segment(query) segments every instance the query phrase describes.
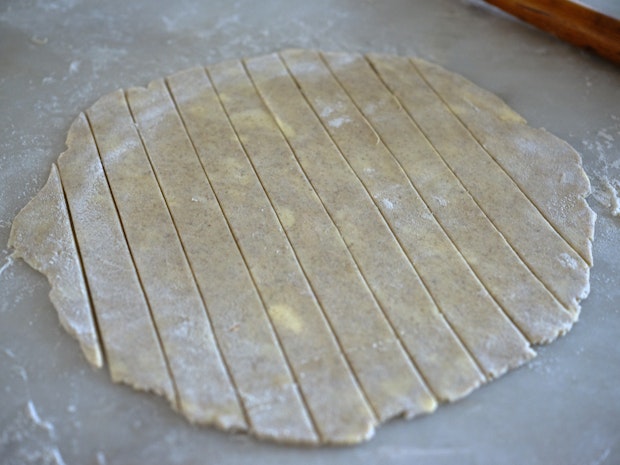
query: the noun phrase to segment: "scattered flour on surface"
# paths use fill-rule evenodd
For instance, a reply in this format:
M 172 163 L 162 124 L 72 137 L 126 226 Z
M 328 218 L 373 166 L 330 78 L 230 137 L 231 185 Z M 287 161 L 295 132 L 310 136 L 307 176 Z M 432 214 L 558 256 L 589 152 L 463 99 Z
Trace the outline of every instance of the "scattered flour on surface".
M 41 418 L 33 402 L 29 400 L 6 425 L 0 433 L 0 461 L 6 465 L 65 465 L 65 462 L 56 444 L 56 437 L 54 427 L 52 423 Z
M 10 255 L 5 258 L 5 263 L 1 266 L 0 267 L 0 277 L 14 262 L 14 260 L 13 255 Z
M 80 68 L 81 62 L 80 60 L 72 60 L 69 66 L 69 74 L 74 74 L 78 72 Z
M 104 453 L 100 451 L 96 453 L 96 464 L 99 465 L 106 465 L 107 463 L 107 461 Z
M 334 110 L 331 106 L 327 105 L 321 110 L 320 115 L 322 117 L 329 117 L 334 111 Z
M 620 181 L 617 179 L 610 180 L 604 177 L 601 181 L 606 189 L 608 196 L 608 204 L 610 211 L 613 216 L 620 216 L 620 199 L 618 196 L 618 190 L 620 190 Z
M 592 196 L 599 204 L 608 209 L 609 213 L 616 217 L 620 216 L 620 151 L 617 146 L 618 137 L 620 137 L 620 117 L 611 114 L 612 124 L 596 131 L 593 138 L 582 140 L 583 148 L 595 154 L 595 160 L 589 174 L 592 182 Z
M 602 465 L 606 460 L 611 452 L 611 447 L 609 447 L 604 450 L 603 450 L 601 454 L 592 461 L 589 465 Z

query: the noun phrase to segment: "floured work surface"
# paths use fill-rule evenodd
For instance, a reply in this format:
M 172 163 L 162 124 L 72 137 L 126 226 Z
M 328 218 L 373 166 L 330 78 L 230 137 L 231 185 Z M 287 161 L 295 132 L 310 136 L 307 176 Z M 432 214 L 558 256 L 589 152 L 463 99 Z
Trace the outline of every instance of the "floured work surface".
M 452 401 L 535 356 L 531 345 L 545 343 L 568 331 L 579 315 L 579 301 L 588 294 L 594 215 L 584 200 L 590 189 L 577 152 L 545 131 L 534 129 L 497 98 L 456 75 L 424 61 L 402 57 L 290 51 L 183 71 L 144 87 L 115 92 L 100 99 L 72 124 L 66 146 L 45 187 L 16 217 L 9 242 L 17 254 L 48 276 L 62 324 L 78 339 L 89 361 L 97 367 L 107 363 L 113 380 L 163 395 L 191 421 L 285 442 L 348 444 L 369 438 L 378 424 L 399 415 L 410 417 L 434 411 L 439 402 Z

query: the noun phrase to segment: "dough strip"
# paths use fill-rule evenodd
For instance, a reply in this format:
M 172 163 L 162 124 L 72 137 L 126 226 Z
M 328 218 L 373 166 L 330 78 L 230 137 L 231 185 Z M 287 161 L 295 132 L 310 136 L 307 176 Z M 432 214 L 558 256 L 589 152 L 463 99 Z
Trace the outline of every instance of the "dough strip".
M 200 166 L 193 153 L 189 141 L 183 138 L 183 131 L 176 109 L 163 80 L 150 82 L 149 87 L 130 89 L 126 92 L 130 113 L 136 125 L 141 142 L 178 239 L 182 254 L 188 266 L 192 281 L 200 298 L 205 315 L 193 315 L 199 319 L 194 324 L 203 326 L 207 341 L 213 340 L 209 349 L 212 355 L 201 360 L 192 372 L 193 382 L 201 388 L 193 404 L 188 406 L 199 416 L 196 421 L 218 424 L 222 428 L 247 430 L 249 423 L 247 413 L 239 397 L 237 388 L 222 350 L 213 319 L 213 314 L 207 303 L 202 277 L 196 267 L 196 263 L 200 264 L 205 252 L 196 239 L 203 234 L 214 239 L 216 250 L 226 249 L 226 241 L 218 241 L 221 236 L 216 225 L 209 231 L 197 231 L 192 229 L 193 223 L 187 220 L 187 214 L 193 218 L 202 217 L 210 224 L 215 223 L 214 214 L 209 210 L 213 196 L 200 172 Z M 173 163 L 168 162 L 169 154 L 174 151 Z M 195 166 L 188 165 L 187 159 L 195 162 Z M 165 283 L 172 287 L 176 283 Z
M 283 122 L 274 112 L 274 108 L 267 103 L 267 96 L 261 91 L 257 81 L 261 76 L 261 72 L 265 66 L 276 64 L 278 72 L 287 72 L 277 55 L 273 55 L 251 60 L 249 64 L 247 60 L 242 61 L 245 71 L 254 87 L 256 93 L 271 116 L 273 123 L 279 130 L 304 177 L 311 187 L 322 208 L 330 219 L 355 265 L 364 284 L 369 290 L 387 322 L 392 335 L 403 351 L 408 354 L 412 369 L 422 382 L 423 387 L 420 391 L 420 399 L 416 401 L 418 410 L 412 409 L 405 414 L 411 416 L 421 413 L 428 413 L 436 408 L 436 396 L 431 390 L 429 385 L 413 359 L 403 344 L 401 336 L 396 330 L 393 323 L 387 314 L 384 306 L 378 298 L 374 289 L 371 285 L 358 260 L 351 250 L 350 245 L 344 235 L 341 227 L 342 223 L 336 220 L 336 216 L 326 205 L 326 201 L 317 190 L 316 183 L 323 176 L 328 185 L 337 184 L 346 192 L 346 177 L 337 179 L 328 179 L 327 173 L 317 172 L 313 182 L 306 169 L 307 165 L 301 163 L 298 151 L 304 147 L 299 146 L 295 149 L 278 121 Z M 295 100 L 305 105 L 304 96 L 295 91 L 285 103 L 279 97 L 275 97 L 286 106 L 294 107 Z M 357 212 L 364 221 L 368 221 L 368 211 Z M 308 124 L 296 121 L 295 127 L 304 127 L 309 131 Z M 275 79 L 268 74 L 262 83 L 266 84 Z M 284 115 L 284 119 L 290 122 L 295 121 L 291 114 Z M 356 207 L 353 201 L 344 207 L 351 210 Z M 318 150 L 324 157 L 322 161 L 324 164 L 327 157 L 325 150 Z M 285 90 L 282 85 L 278 86 L 278 93 L 284 93 Z M 250 72 L 249 67 L 255 69 L 255 76 Z M 265 63 L 271 58 L 275 58 L 275 62 Z M 287 82 L 294 87 L 294 81 Z M 334 176 L 334 171 L 330 170 L 330 175 Z M 398 262 L 391 263 L 396 268 Z M 372 204 L 371 211 L 376 210 Z M 351 173 L 346 173 L 350 176 L 355 176 Z M 429 393 L 432 398 L 429 402 Z M 363 191 L 361 199 L 365 196 Z M 361 200 L 358 196 L 357 201 Z
M 82 113 L 71 128 L 84 136 L 84 144 L 78 146 L 68 143 L 69 150 L 59 157 L 58 164 L 67 194 L 68 203 L 75 216 L 85 219 L 74 225 L 80 245 L 87 278 L 91 284 L 91 297 L 94 303 L 105 347 L 111 377 L 115 381 L 123 382 L 140 389 L 149 390 L 164 394 L 174 407 L 178 408 L 178 395 L 159 333 L 153 319 L 152 310 L 148 302 L 120 216 L 101 158 L 101 153 L 88 114 Z M 124 289 L 119 293 L 108 293 L 107 289 Z M 80 172 L 84 173 L 78 179 L 73 175 Z M 134 344 L 141 348 L 132 350 Z

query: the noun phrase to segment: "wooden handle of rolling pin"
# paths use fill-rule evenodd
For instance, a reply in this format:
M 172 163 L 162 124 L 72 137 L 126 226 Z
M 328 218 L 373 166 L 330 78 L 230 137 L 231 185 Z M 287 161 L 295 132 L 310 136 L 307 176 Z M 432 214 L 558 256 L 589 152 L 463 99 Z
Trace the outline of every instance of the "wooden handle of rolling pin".
M 569 0 L 484 0 L 487 2 L 566 41 L 578 46 L 591 49 L 600 55 L 620 65 L 620 20 L 609 16 Z

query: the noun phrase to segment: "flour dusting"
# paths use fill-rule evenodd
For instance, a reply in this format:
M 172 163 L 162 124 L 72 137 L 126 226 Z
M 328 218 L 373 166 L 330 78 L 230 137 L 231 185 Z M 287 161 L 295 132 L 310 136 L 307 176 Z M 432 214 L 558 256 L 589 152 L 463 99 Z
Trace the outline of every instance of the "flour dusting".
M 350 117 L 345 116 L 341 116 L 330 120 L 328 124 L 329 124 L 330 127 L 338 128 L 342 126 L 342 125 L 351 121 Z
M 57 446 L 57 441 L 54 426 L 50 421 L 42 419 L 33 402 L 29 400 L 24 407 L 17 412 L 13 419 L 9 421 L 0 434 L 0 457 L 5 465 L 65 465 L 65 462 Z
M 10 256 L 6 257 L 5 262 L 1 267 L 0 265 L 0 277 L 4 272 L 4 271 L 8 269 L 14 262 L 13 255 L 8 255 Z
M 596 155 L 594 166 L 589 174 L 592 182 L 592 196 L 594 200 L 607 209 L 610 214 L 615 217 L 620 216 L 620 152 L 617 146 L 617 141 L 620 136 L 620 117 L 615 115 L 611 115 L 612 122 L 609 126 L 601 128 L 597 131 L 593 138 L 581 140 L 584 148 L 592 152 Z
M 575 270 L 578 266 L 578 263 L 576 259 L 571 256 L 567 253 L 561 253 L 558 259 L 559 260 L 563 267 Z

